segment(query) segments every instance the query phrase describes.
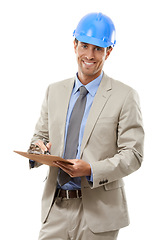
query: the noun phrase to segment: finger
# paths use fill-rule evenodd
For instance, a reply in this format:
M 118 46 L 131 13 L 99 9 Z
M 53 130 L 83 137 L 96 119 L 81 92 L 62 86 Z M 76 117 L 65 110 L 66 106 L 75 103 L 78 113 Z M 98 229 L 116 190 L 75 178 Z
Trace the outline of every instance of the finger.
M 57 162 L 53 161 L 53 166 L 56 167 L 60 167 L 55 163 Z
M 73 167 L 73 164 L 70 164 L 67 162 L 68 163 L 64 162 L 60 162 L 58 161 L 55 163 L 59 165 L 57 166 L 59 166 L 66 169 L 71 169 L 72 171 Z
M 59 167 L 63 169 L 66 169 L 64 164 L 63 164 L 59 162 L 55 162 L 55 164 Z
M 54 163 L 65 172 L 71 176 L 72 177 L 76 177 L 73 167 L 72 166 L 74 165 L 66 164 L 68 163 L 64 164 L 63 164 L 59 162 Z M 69 165 L 69 168 L 66 167 Z
M 51 150 L 52 143 L 50 141 L 49 144 L 48 142 L 46 146 L 49 151 Z
M 64 168 L 64 167 L 57 165 L 59 164 L 53 163 L 55 164 L 53 165 L 58 167 L 68 174 L 71 175 L 71 172 L 67 169 Z
M 68 167 L 67 168 L 68 164 L 63 164 L 56 162 L 55 161 L 55 165 L 56 165 L 64 171 L 68 173 L 69 174 L 71 174 L 73 170 L 72 168 Z M 69 166 L 70 166 L 70 165 L 69 164 Z M 72 166 L 72 165 L 71 164 L 71 166 Z
M 39 146 L 43 152 L 48 150 L 47 149 L 47 148 L 44 144 L 42 140 L 37 140 L 39 141 L 35 142 L 35 145 Z

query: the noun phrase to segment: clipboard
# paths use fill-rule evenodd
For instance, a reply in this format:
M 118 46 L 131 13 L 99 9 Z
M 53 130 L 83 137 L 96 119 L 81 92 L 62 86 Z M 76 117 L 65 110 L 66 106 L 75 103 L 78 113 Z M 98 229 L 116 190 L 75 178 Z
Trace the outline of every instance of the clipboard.
M 54 166 L 55 162 L 58 161 L 64 162 L 64 163 L 73 165 L 74 164 L 70 162 L 70 161 L 57 156 L 52 155 L 40 154 L 32 154 L 27 152 L 17 151 L 13 151 L 16 153 L 31 160 L 35 161 L 39 163 L 44 164 L 51 166 Z

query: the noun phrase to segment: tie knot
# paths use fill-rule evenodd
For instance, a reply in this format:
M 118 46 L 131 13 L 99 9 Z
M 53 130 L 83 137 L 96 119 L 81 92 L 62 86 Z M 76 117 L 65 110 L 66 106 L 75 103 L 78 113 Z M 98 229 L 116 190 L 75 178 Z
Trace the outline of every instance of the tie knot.
M 85 96 L 86 96 L 88 92 L 86 88 L 83 86 L 82 85 L 79 89 L 80 93 L 80 95 Z

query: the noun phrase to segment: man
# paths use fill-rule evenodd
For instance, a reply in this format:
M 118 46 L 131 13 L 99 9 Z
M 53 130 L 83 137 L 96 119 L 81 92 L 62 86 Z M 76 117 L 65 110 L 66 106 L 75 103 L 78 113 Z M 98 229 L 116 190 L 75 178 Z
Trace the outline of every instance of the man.
M 53 167 L 49 167 L 49 171 L 46 182 L 42 200 L 42 227 L 40 233 L 39 240 L 70 239 L 79 240 L 106 240 L 113 240 L 117 239 L 119 229 L 129 224 L 127 206 L 124 189 L 124 183 L 122 178 L 137 170 L 141 166 L 143 155 L 143 142 L 144 134 L 138 96 L 135 90 L 124 84 L 110 78 L 102 71 L 104 63 L 109 56 L 116 42 L 115 37 L 115 28 L 113 23 L 109 17 L 100 13 L 90 13 L 82 18 L 74 32 L 74 48 L 77 59 L 78 67 L 78 71 L 76 77 L 52 84 L 48 88 L 42 107 L 40 119 L 38 120 L 33 138 L 31 143 L 39 146 L 42 151 L 51 151 L 51 154 L 59 156 L 69 160 L 72 164 L 57 162 Z M 40 165 L 35 162 L 30 162 L 32 168 Z M 44 140 L 49 143 L 44 144 Z

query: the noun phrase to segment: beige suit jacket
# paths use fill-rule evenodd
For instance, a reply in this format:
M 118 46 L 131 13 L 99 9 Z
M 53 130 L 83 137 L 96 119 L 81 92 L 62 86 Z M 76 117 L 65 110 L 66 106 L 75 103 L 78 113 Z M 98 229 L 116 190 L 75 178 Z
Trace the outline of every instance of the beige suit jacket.
M 93 172 L 93 184 L 89 183 L 85 177 L 81 178 L 82 197 L 84 212 L 89 228 L 95 233 L 115 230 L 127 226 L 129 222 L 127 206 L 124 188 L 124 183 L 122 179 L 126 176 L 137 170 L 141 166 L 143 154 L 143 145 L 144 133 L 142 125 L 142 120 L 138 96 L 135 90 L 120 82 L 110 78 L 104 74 L 91 108 L 85 128 L 81 149 L 81 159 L 91 164 Z M 51 154 L 61 156 L 63 155 L 64 147 L 64 140 L 65 126 L 68 106 L 75 78 L 71 78 L 60 82 L 55 83 L 49 86 L 42 106 L 41 115 L 36 125 L 35 132 L 31 142 L 44 138 L 53 143 L 52 144 Z M 42 201 L 42 222 L 46 221 L 51 208 L 57 184 L 57 180 L 58 168 L 54 167 L 49 167 L 49 171 L 45 185 Z

